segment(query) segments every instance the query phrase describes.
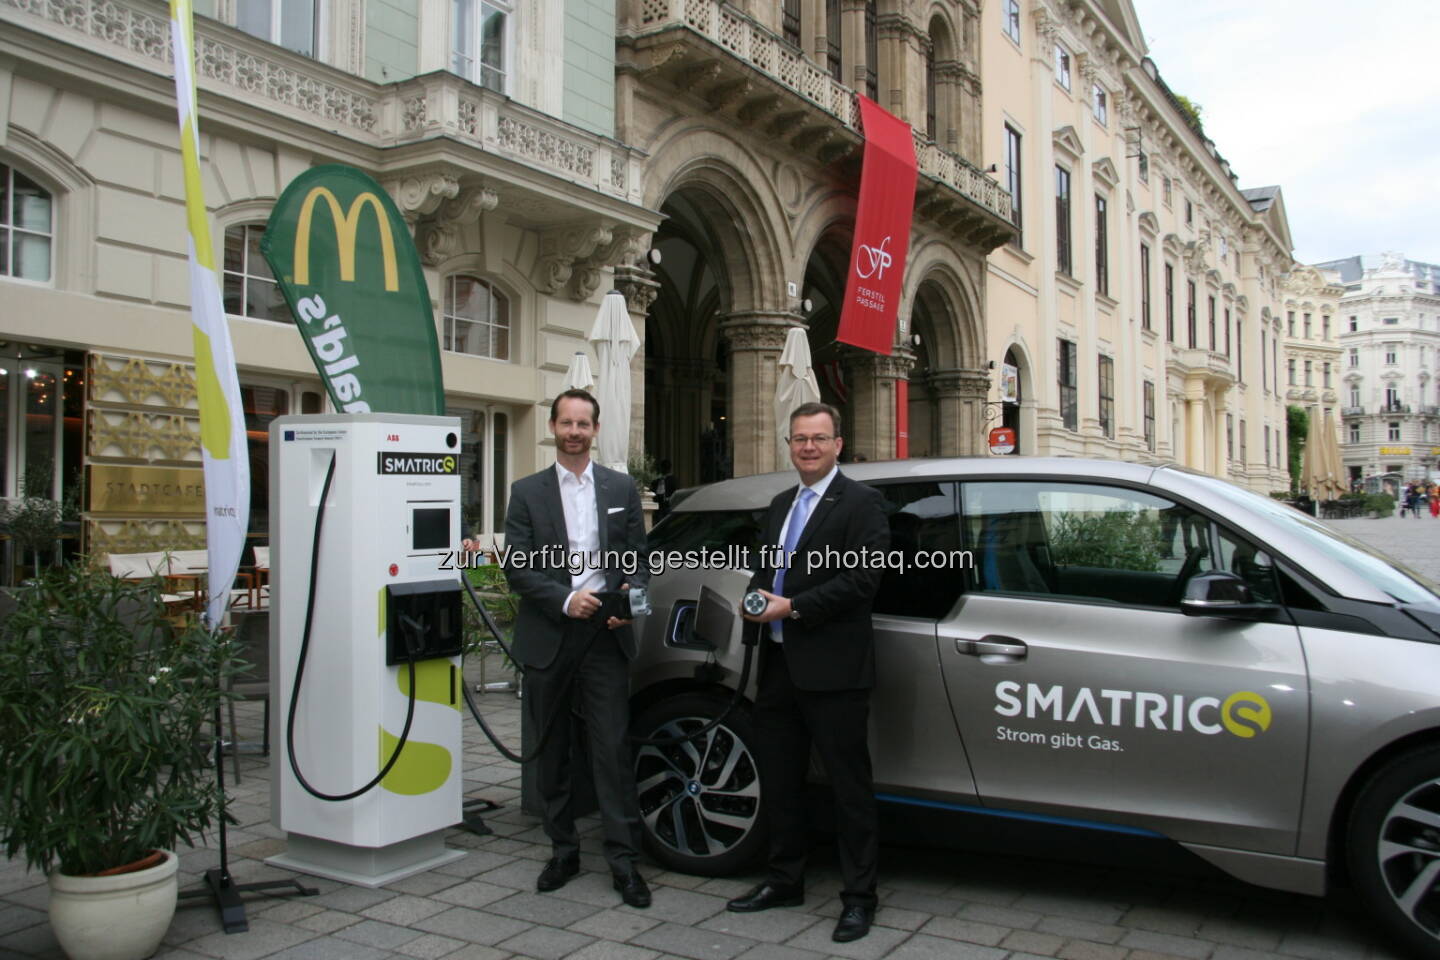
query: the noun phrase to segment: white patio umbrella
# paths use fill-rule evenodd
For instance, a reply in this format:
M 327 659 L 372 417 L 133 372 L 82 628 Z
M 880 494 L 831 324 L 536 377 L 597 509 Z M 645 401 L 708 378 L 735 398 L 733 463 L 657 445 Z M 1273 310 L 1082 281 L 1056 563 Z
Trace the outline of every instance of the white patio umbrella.
M 777 469 L 784 470 L 790 461 L 786 439 L 789 433 L 790 413 L 803 403 L 820 401 L 820 393 L 812 365 L 812 358 L 805 329 L 793 327 L 788 330 L 778 367 L 775 407 L 775 419 L 778 450 Z
M 564 389 L 581 389 L 593 392 L 595 382 L 590 363 L 588 353 L 576 350 L 565 375 Z
M 641 344 L 629 315 L 625 298 L 618 290 L 612 290 L 604 297 L 589 338 L 594 347 L 598 363 L 598 388 L 596 395 L 601 411 L 601 427 L 598 438 L 598 461 L 604 465 L 627 473 L 631 397 L 631 361 Z

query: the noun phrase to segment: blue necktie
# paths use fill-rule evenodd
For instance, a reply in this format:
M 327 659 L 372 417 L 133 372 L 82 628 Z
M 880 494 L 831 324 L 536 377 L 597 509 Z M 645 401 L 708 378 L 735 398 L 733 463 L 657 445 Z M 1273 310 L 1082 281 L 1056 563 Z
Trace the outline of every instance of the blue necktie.
M 784 555 L 774 577 L 772 592 L 783 597 L 784 576 L 792 555 L 795 551 L 811 510 L 811 502 L 816 498 L 814 491 L 804 486 L 797 497 L 792 509 L 783 545 Z M 781 621 L 774 621 L 771 625 L 774 636 L 778 641 L 781 633 Z

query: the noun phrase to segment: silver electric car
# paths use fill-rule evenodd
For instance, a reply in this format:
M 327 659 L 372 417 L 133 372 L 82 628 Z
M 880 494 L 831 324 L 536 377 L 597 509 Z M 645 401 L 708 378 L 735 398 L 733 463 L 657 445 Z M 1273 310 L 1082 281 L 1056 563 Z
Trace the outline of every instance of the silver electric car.
M 1283 504 L 1183 468 L 1073 459 L 969 458 L 851 464 L 844 471 L 883 493 L 893 541 L 885 557 L 834 558 L 831 562 L 880 563 L 885 572 L 874 606 L 879 681 L 873 697 L 871 742 L 877 792 L 886 802 L 1001 814 L 1169 838 L 1235 876 L 1257 884 L 1317 895 L 1342 878 L 1396 935 L 1427 955 L 1440 955 L 1440 592 L 1422 577 Z M 762 848 L 764 790 L 755 770 L 749 704 L 756 672 L 735 696 L 744 654 L 739 619 L 721 636 L 696 630 L 703 585 L 737 607 L 758 553 L 765 507 L 795 476 L 779 472 L 697 488 L 651 534 L 652 604 L 633 672 L 637 735 L 654 738 L 696 730 L 737 702 L 720 724 L 691 744 L 638 747 L 635 770 L 652 855 L 672 869 L 705 874 L 729 873 L 753 862 Z

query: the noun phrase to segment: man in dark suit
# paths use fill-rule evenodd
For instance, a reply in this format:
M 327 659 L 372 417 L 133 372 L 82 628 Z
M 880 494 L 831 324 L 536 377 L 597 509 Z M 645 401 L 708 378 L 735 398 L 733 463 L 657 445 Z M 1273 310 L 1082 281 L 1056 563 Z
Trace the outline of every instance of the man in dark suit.
M 590 461 L 590 448 L 599 428 L 599 404 L 584 390 L 567 390 L 553 401 L 549 423 L 557 448 L 556 465 L 513 483 L 506 516 L 507 580 L 520 599 L 512 652 L 524 669 L 524 709 L 530 728 L 540 735 L 551 716 L 560 711 L 547 743 L 535 760 L 545 830 L 552 843 L 552 857 L 537 878 L 539 892 L 557 890 L 579 873 L 579 842 L 572 805 L 570 768 L 572 704 L 580 705 L 603 826 L 605 857 L 625 904 L 648 908 L 652 895 L 636 868 L 640 839 L 640 818 L 630 750 L 626 741 L 629 719 L 629 663 L 638 646 L 630 620 L 597 618 L 603 601 L 595 592 L 623 590 L 646 582 L 644 521 L 638 489 L 630 477 Z
M 747 894 L 728 903 L 729 911 L 748 912 L 802 904 L 810 811 L 806 810 L 804 790 L 812 742 L 819 755 L 834 791 L 841 869 L 843 910 L 832 937 L 841 943 L 866 936 L 875 915 L 878 848 L 876 806 L 867 737 L 869 702 L 875 671 L 871 607 L 883 572 L 878 565 L 845 567 L 841 559 L 847 551 L 885 551 L 890 539 L 879 493 L 840 474 L 836 463 L 843 445 L 839 413 L 828 404 L 806 403 L 791 414 L 789 450 L 802 484 L 778 495 L 769 506 L 764 543 L 781 545 L 788 560 L 766 549 L 751 584 L 770 601 L 762 614 L 745 618 L 761 625 L 762 647 L 756 706 L 756 752 L 765 800 L 770 841 L 768 878 Z

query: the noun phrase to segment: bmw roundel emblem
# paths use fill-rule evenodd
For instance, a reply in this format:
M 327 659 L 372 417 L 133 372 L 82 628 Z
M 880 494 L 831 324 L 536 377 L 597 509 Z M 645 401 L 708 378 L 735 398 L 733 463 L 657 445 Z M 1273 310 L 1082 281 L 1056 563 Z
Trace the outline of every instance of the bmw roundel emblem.
M 692 780 L 687 783 L 686 790 L 692 796 L 698 796 L 702 789 L 701 785 L 698 781 Z

